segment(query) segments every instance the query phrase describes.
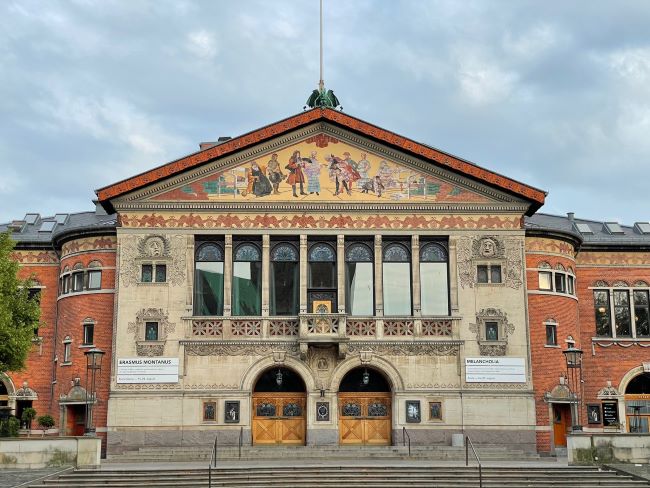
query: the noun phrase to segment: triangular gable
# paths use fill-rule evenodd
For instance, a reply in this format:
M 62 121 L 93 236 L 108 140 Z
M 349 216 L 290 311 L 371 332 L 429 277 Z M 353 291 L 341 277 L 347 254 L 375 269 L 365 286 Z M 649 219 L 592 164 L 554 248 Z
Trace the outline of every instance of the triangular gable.
M 318 133 L 293 144 L 253 157 L 243 163 L 221 167 L 195 177 L 185 177 L 170 190 L 166 189 L 154 193 L 145 199 L 162 202 L 188 202 L 303 201 L 307 203 L 318 202 L 390 202 L 487 203 L 496 201 L 481 192 L 469 188 L 458 178 L 454 181 L 437 176 L 408 164 L 397 162 L 390 157 L 347 142 L 326 133 Z
M 112 210 L 110 200 L 177 175 L 190 169 L 198 167 L 222 157 L 230 155 L 288 132 L 318 121 L 327 121 L 348 129 L 364 136 L 450 169 L 455 172 L 527 200 L 530 204 L 527 214 L 531 214 L 544 204 L 545 192 L 495 173 L 453 156 L 372 125 L 343 113 L 330 109 L 313 109 L 276 123 L 180 159 L 120 182 L 95 191 L 100 201 L 107 209 Z

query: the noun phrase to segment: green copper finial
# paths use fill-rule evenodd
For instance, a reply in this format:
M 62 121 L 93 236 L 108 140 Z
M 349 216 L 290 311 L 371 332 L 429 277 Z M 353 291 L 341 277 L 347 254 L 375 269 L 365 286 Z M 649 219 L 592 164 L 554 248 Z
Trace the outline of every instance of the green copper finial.
M 325 90 L 324 86 L 321 81 L 319 89 L 314 90 L 308 99 L 306 103 L 309 107 L 313 108 L 317 107 L 326 108 L 336 108 L 340 106 L 340 103 L 338 99 L 334 94 L 333 90 Z

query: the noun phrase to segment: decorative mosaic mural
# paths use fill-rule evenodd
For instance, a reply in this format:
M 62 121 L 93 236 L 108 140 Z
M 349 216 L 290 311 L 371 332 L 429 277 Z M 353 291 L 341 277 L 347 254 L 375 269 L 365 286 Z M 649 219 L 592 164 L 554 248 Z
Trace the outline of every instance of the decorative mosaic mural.
M 264 155 L 240 165 L 216 172 L 153 197 L 156 201 L 253 201 L 257 200 L 282 201 L 396 201 L 423 201 L 453 203 L 465 202 L 474 203 L 483 203 L 491 201 L 487 197 L 451 183 L 342 142 L 328 136 L 327 142 L 314 136 L 298 144 Z

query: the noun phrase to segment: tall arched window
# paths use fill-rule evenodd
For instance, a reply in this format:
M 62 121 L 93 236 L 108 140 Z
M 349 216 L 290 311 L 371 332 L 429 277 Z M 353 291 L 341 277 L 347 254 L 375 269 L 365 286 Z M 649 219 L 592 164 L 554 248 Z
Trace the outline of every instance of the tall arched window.
M 383 291 L 384 315 L 398 315 L 407 316 L 412 314 L 411 273 L 411 261 L 410 250 L 405 244 L 394 242 L 385 244 L 383 251 Z
M 337 310 L 337 275 L 336 254 L 334 249 L 331 245 L 321 242 L 317 242 L 310 247 L 308 255 L 308 312 L 313 313 L 335 313 Z
M 255 316 L 261 314 L 261 252 L 257 244 L 246 242 L 238 245 L 235 249 L 233 263 L 232 296 L 232 314 L 236 316 Z
M 372 249 L 369 245 L 360 242 L 350 243 L 345 252 L 346 268 L 346 312 L 351 315 L 360 316 L 374 316 L 374 258 Z
M 224 260 L 223 248 L 217 243 L 209 242 L 199 246 L 195 254 L 195 276 L 194 299 L 194 315 L 199 316 L 222 315 L 223 311 Z
M 299 312 L 299 252 L 293 244 L 283 242 L 275 245 L 271 251 L 271 269 L 270 292 L 270 311 L 271 315 L 297 315 Z
M 420 269 L 421 311 L 423 315 L 449 315 L 448 263 L 448 252 L 442 244 L 430 242 L 421 246 L 420 253 Z

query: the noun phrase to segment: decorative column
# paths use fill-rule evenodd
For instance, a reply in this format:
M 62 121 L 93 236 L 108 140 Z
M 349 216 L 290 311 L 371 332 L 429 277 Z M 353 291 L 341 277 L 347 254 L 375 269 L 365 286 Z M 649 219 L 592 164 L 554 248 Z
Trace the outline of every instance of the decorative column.
M 232 281 L 233 243 L 231 234 L 224 235 L 224 305 L 223 316 L 231 316 L 232 306 Z
M 269 300 L 270 296 L 270 237 L 267 233 L 262 236 L 262 274 L 261 307 L 262 317 L 268 317 L 270 308 Z
M 449 236 L 449 243 L 448 266 L 449 275 L 451 316 L 459 313 L 458 292 L 457 267 L 457 254 L 456 250 L 457 246 L 457 238 L 453 236 Z
M 193 315 L 193 301 L 194 279 L 195 257 L 195 240 L 194 235 L 188 235 L 186 238 L 186 271 L 187 275 L 186 296 L 186 315 Z
M 300 260 L 299 264 L 300 268 L 300 302 L 299 307 L 300 313 L 307 313 L 307 308 L 308 304 L 307 297 L 308 264 L 308 244 L 307 235 L 300 235 Z
M 413 314 L 416 318 L 421 316 L 421 304 L 420 281 L 420 252 L 419 235 L 412 235 L 411 238 L 412 276 L 412 298 Z
M 344 235 L 337 235 L 337 293 L 338 313 L 345 313 L 346 309 L 345 296 L 345 250 L 344 246 L 345 240 Z
M 383 272 L 382 263 L 383 259 L 382 246 L 382 235 L 375 235 L 374 244 L 375 291 L 375 315 L 379 317 L 383 316 Z

